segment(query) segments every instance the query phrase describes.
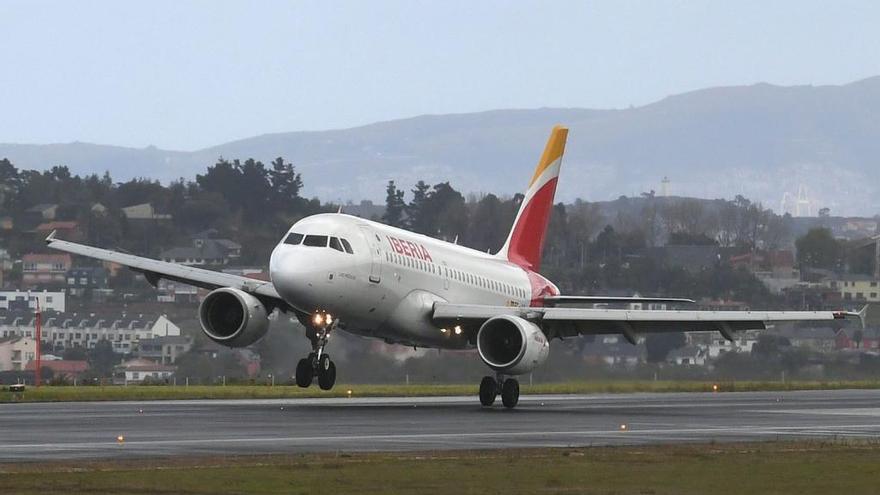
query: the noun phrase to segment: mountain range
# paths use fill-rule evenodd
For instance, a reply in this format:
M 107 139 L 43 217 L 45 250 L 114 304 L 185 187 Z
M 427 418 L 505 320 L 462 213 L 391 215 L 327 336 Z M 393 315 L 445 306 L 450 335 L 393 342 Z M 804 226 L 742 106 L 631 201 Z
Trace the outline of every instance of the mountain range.
M 560 200 L 603 200 L 650 191 L 707 198 L 728 198 L 741 194 L 777 211 L 792 206 L 800 189 L 802 214 L 829 206 L 833 214 L 870 215 L 880 213 L 880 76 L 838 86 L 778 86 L 767 84 L 712 88 L 680 94 L 643 106 L 611 110 L 552 108 L 489 111 L 469 114 L 427 115 L 338 130 L 265 134 L 194 151 L 172 151 L 149 147 L 140 149 L 84 143 L 32 145 L 0 144 L 0 157 L 8 157 L 18 168 L 43 169 L 62 164 L 79 174 L 110 172 L 117 182 L 140 176 L 167 181 L 181 177 L 192 179 L 220 157 L 268 160 L 281 156 L 295 164 L 304 177 L 304 194 L 334 201 L 369 199 L 382 202 L 388 179 L 408 190 L 418 179 L 431 183 L 448 181 L 461 192 L 509 195 L 524 190 L 551 127 L 559 123 L 571 127 L 558 195 Z

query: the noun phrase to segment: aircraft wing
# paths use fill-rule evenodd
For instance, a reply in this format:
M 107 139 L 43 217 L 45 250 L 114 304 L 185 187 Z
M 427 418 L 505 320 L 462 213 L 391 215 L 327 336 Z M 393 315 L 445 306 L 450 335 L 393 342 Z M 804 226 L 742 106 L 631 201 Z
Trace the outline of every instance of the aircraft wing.
M 649 303 L 682 304 L 694 304 L 697 302 L 691 299 L 681 298 L 647 297 L 625 297 L 603 296 L 572 296 L 563 295 L 559 296 L 546 296 L 542 299 L 546 305 L 573 304 L 609 304 L 621 303 L 628 304 Z
M 269 282 L 208 270 L 161 261 L 119 252 L 56 239 L 54 230 L 45 240 L 49 248 L 96 259 L 116 263 L 130 268 L 143 274 L 151 284 L 156 285 L 160 279 L 171 280 L 206 289 L 214 289 L 222 287 L 233 287 L 255 295 L 270 299 L 275 306 L 283 309 L 289 307 L 278 294 L 273 285 Z
M 859 319 L 863 324 L 867 307 L 858 313 L 823 311 L 704 311 L 682 310 L 637 310 L 548 307 L 517 307 L 435 303 L 433 313 L 433 320 L 441 325 L 464 324 L 477 325 L 495 316 L 504 315 L 514 315 L 540 324 L 551 337 L 564 337 L 585 334 L 622 334 L 633 343 L 637 334 L 646 333 L 689 331 L 718 331 L 731 340 L 733 332 L 745 330 L 762 330 L 777 322 L 814 321 L 828 321 L 850 319 Z

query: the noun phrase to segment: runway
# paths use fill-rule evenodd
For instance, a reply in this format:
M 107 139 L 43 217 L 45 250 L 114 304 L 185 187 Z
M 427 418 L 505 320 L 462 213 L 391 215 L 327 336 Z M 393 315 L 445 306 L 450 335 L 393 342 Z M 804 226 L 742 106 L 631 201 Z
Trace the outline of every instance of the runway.
M 97 458 L 323 452 L 403 451 L 650 444 L 678 442 L 735 441 L 807 438 L 880 438 L 880 390 L 847 390 L 793 392 L 581 395 L 573 396 L 522 396 L 517 410 L 481 409 L 476 397 L 237 400 L 0 404 L 0 462 Z

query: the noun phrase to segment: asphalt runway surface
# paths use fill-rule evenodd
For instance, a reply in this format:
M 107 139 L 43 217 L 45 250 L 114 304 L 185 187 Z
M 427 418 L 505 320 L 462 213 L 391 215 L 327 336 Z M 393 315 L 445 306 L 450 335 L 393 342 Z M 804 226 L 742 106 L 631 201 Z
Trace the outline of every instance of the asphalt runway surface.
M 629 394 L 558 396 L 524 396 L 515 410 L 480 408 L 477 397 L 236 400 L 0 404 L 0 462 L 99 458 L 325 452 L 402 451 L 651 444 L 679 442 L 740 441 L 816 438 L 880 439 L 880 390 L 846 390 L 790 392 Z

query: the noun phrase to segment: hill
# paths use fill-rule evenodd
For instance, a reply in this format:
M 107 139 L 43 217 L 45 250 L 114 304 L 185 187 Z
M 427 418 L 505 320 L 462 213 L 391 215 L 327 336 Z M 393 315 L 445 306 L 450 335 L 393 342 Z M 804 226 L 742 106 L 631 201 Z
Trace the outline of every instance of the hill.
M 471 192 L 515 193 L 523 189 L 551 125 L 562 122 L 571 128 L 559 199 L 606 200 L 659 188 L 662 177 L 670 177 L 670 194 L 714 198 L 743 194 L 779 211 L 784 192 L 796 193 L 800 185 L 806 186 L 814 214 L 821 207 L 830 207 L 835 214 L 873 215 L 880 211 L 880 184 L 876 170 L 880 154 L 880 76 L 840 86 L 776 86 L 767 84 L 712 88 L 672 96 L 646 106 L 617 110 L 562 109 L 500 110 L 468 114 L 422 116 L 339 130 L 267 134 L 195 151 L 171 151 L 154 148 L 135 149 L 82 143 L 39 145 L 0 144 L 0 157 L 7 157 L 19 167 L 41 169 L 64 163 L 77 173 L 109 171 L 117 181 L 143 175 L 165 181 L 180 177 L 191 178 L 221 156 L 228 158 L 254 157 L 266 161 L 281 155 L 295 163 L 303 174 L 306 194 L 329 200 L 384 199 L 384 184 L 391 178 L 407 189 L 418 179 L 434 182 L 448 180 L 459 189 Z

